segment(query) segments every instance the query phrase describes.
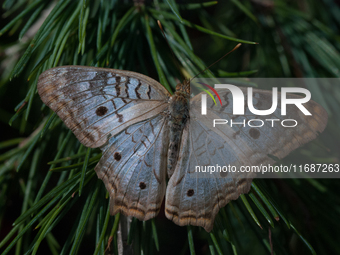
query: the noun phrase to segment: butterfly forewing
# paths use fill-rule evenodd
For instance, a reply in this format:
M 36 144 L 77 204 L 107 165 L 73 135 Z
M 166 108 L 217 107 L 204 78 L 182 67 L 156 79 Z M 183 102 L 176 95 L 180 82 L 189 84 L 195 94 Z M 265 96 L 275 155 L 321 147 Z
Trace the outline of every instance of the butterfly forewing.
M 233 150 L 238 150 L 243 151 L 244 157 L 241 164 L 256 165 L 268 162 L 268 154 L 272 155 L 280 159 L 288 155 L 291 151 L 308 142 L 316 138 L 317 134 L 325 129 L 327 122 L 328 115 L 324 108 L 312 100 L 303 105 L 312 115 L 305 115 L 294 105 L 287 105 L 287 115 L 281 115 L 281 94 L 278 92 L 278 106 L 273 114 L 261 116 L 252 114 L 246 106 L 245 109 L 245 115 L 232 115 L 233 103 L 232 93 L 222 90 L 218 90 L 222 100 L 222 106 L 214 104 L 211 98 L 207 99 L 208 111 L 205 116 L 200 113 L 201 98 L 198 94 L 191 102 L 191 114 L 192 118 L 196 119 L 201 123 L 206 125 L 206 129 L 216 134 L 226 140 Z M 269 91 L 253 89 L 253 96 L 254 107 L 259 110 L 266 110 L 271 108 L 272 104 L 272 93 Z M 285 127 L 280 123 L 284 119 L 290 120 L 292 119 L 297 121 L 296 127 Z M 212 127 L 213 119 L 225 119 L 229 121 L 229 125 L 218 125 L 214 128 Z M 249 126 L 247 121 L 256 119 L 263 120 L 263 127 L 252 127 L 251 125 L 260 125 L 260 121 L 253 121 Z M 292 94 L 288 94 L 289 98 L 300 98 L 300 96 Z M 240 88 L 246 95 L 246 88 Z M 238 124 L 230 126 L 231 121 Z M 247 97 L 245 97 L 245 106 L 247 103 Z M 241 151 L 236 154 L 242 156 Z M 288 121 L 289 124 L 295 124 Z
M 88 147 L 96 148 L 105 144 L 110 136 L 114 136 L 129 126 L 140 121 L 153 117 L 163 111 L 167 106 L 167 101 L 169 94 L 158 82 L 144 75 L 132 72 L 119 70 L 79 66 L 67 66 L 49 69 L 40 75 L 38 83 L 38 91 L 42 101 L 58 114 L 58 115 L 74 133 L 81 143 Z

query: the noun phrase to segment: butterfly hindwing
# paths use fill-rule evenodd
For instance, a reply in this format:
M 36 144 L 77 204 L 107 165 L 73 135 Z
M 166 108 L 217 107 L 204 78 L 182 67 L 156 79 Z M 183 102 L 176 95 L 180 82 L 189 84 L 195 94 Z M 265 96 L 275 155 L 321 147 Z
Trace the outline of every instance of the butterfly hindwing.
M 195 173 L 195 166 L 201 167 L 205 165 L 217 165 L 222 166 L 230 164 L 239 166 L 241 161 L 237 154 L 228 143 L 219 136 L 212 137 L 197 120 L 190 119 L 190 123 L 187 124 L 183 133 L 180 154 L 181 156 L 173 174 L 168 183 L 166 195 L 165 213 L 167 217 L 179 225 L 194 225 L 204 227 L 209 233 L 213 227 L 214 219 L 220 208 L 226 205 L 229 201 L 237 199 L 240 194 L 249 192 L 252 178 L 254 175 L 250 173 L 246 174 L 232 173 L 227 175 L 216 173 L 212 175 L 206 172 L 202 173 Z M 222 178 L 216 178 L 217 175 Z
M 161 114 L 151 119 L 140 122 L 129 127 L 116 136 L 110 139 L 107 145 L 101 148 L 104 154 L 95 169 L 98 177 L 102 179 L 110 195 L 110 211 L 112 215 L 122 211 L 126 215 L 133 216 L 141 220 L 147 220 L 156 216 L 160 209 L 165 193 L 166 158 L 168 139 L 168 127 L 166 119 Z

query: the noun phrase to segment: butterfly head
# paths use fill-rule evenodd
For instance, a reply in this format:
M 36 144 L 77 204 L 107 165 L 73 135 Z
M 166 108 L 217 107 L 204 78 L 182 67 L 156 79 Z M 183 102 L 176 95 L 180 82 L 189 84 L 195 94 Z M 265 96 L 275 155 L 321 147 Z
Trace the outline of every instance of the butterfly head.
M 179 94 L 190 95 L 190 80 L 185 80 L 181 83 L 178 83 L 176 86 L 176 92 L 174 93 Z

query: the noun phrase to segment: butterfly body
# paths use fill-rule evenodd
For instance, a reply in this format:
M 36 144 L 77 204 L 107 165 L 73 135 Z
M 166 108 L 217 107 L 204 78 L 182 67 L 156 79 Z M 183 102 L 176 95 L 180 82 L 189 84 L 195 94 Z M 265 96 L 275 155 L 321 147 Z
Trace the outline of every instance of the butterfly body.
M 169 139 L 168 160 L 167 171 L 169 179 L 171 177 L 175 168 L 178 158 L 179 150 L 183 129 L 187 122 L 189 118 L 189 101 L 190 97 L 189 88 L 189 84 L 186 80 L 183 83 L 176 86 L 176 91 L 169 101 L 169 117 L 170 115 L 169 122 L 170 130 Z
M 205 115 L 201 115 L 201 94 L 190 99 L 189 82 L 176 85 L 176 92 L 172 96 L 159 82 L 142 74 L 122 70 L 81 66 L 65 66 L 50 69 L 41 74 L 38 81 L 38 92 L 43 102 L 59 116 L 82 144 L 88 147 L 101 149 L 102 157 L 95 168 L 98 178 L 102 179 L 110 196 L 110 213 L 113 215 L 119 212 L 145 221 L 157 216 L 165 196 L 165 213 L 167 218 L 179 225 L 189 225 L 202 226 L 207 232 L 212 230 L 215 217 L 219 210 L 229 202 L 236 199 L 242 194 L 249 191 L 254 173 L 231 173 L 212 175 L 207 178 L 195 174 L 195 166 L 218 165 L 222 166 L 233 165 L 237 167 L 244 165 L 275 164 L 274 160 L 267 155 L 270 154 L 280 159 L 296 148 L 316 137 L 318 133 L 323 131 L 327 122 L 327 112 L 317 103 L 310 101 L 304 105 L 313 115 L 307 118 L 294 108 L 286 118 L 295 118 L 300 126 L 295 129 L 285 129 L 280 126 L 259 128 L 220 126 L 214 129 L 209 128 L 214 119 L 233 119 L 232 111 L 233 99 L 228 91 L 220 91 L 222 106 L 215 105 L 211 98 L 207 98 L 207 104 L 214 106 Z M 271 105 L 271 94 L 267 91 L 254 89 L 254 94 L 258 96 L 258 108 L 269 109 Z M 235 121 L 247 120 L 254 117 L 246 112 L 246 116 L 239 116 Z M 275 112 L 271 118 L 281 118 Z M 167 171 L 169 179 L 168 185 L 165 178 Z

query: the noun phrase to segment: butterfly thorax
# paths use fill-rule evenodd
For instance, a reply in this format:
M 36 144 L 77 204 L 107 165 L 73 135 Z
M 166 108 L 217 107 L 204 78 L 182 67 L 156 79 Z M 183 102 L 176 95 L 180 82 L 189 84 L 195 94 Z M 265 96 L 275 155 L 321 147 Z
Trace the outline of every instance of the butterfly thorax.
M 176 86 L 176 91 L 170 99 L 169 104 L 170 102 L 169 110 L 170 116 L 169 120 L 170 130 L 170 139 L 168 151 L 168 159 L 167 168 L 168 176 L 171 177 L 175 169 L 176 164 L 178 159 L 180 147 L 180 143 L 182 135 L 183 129 L 189 117 L 189 108 L 190 90 L 188 81 L 184 81 Z

